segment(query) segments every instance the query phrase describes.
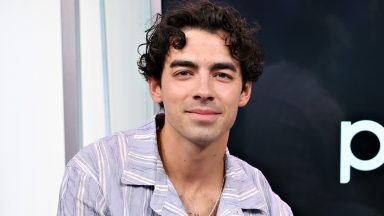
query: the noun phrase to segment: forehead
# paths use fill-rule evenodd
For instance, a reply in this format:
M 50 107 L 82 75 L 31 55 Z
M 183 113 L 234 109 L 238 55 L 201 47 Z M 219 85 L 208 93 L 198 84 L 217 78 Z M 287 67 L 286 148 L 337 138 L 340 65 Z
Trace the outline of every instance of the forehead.
M 232 57 L 228 45 L 226 45 L 226 41 L 227 33 L 219 30 L 214 32 L 204 30 L 195 28 L 183 28 L 182 30 L 184 33 L 186 38 L 186 42 L 185 46 L 181 49 L 177 49 L 170 47 L 169 51 L 166 57 L 166 64 L 175 59 L 185 59 L 199 63 L 228 62 L 238 66 L 238 61 Z

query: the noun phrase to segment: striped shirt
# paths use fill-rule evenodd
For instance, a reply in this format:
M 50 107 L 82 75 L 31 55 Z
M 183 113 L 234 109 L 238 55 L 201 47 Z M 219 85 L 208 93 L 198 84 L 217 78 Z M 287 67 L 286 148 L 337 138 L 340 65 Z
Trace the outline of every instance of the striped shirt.
M 166 173 L 159 155 L 156 138 L 156 122 L 152 121 L 135 130 L 117 133 L 109 137 L 104 138 L 81 150 L 67 165 L 60 192 L 58 211 L 57 216 L 109 215 L 120 216 L 172 215 L 188 216 L 177 193 Z M 291 209 L 271 189 L 266 179 L 260 171 L 232 155 L 227 151 L 225 158 L 226 175 L 224 188 L 220 200 L 217 215 L 264 215 L 279 216 L 292 215 Z

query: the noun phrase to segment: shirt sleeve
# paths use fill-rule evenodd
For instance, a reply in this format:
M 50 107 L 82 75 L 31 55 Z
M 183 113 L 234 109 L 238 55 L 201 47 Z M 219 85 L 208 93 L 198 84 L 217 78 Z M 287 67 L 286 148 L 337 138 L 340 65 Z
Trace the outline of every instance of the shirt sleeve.
M 264 175 L 258 170 L 256 170 L 256 171 L 260 177 L 261 182 L 260 182 L 262 187 L 264 191 L 264 194 L 266 201 L 268 207 L 269 215 L 276 216 L 293 216 L 292 210 L 291 209 L 288 204 L 281 199 L 272 189 Z
M 275 210 L 279 213 L 275 215 L 284 216 L 293 216 L 292 210 L 291 209 L 288 205 L 288 204 L 283 201 L 279 196 L 272 191 L 271 190 L 272 194 L 273 192 L 272 199 L 274 199 L 274 201 L 276 206 Z
M 100 215 L 109 215 L 106 205 L 105 199 L 102 192 L 101 188 L 97 182 L 97 180 L 88 175 L 81 170 L 75 167 L 67 166 L 66 170 L 61 187 L 58 207 L 57 216 L 77 216 Z

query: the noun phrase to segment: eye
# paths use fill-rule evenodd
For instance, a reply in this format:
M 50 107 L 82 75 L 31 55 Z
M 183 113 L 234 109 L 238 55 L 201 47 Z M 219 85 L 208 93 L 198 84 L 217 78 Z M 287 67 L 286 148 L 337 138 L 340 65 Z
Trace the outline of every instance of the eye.
M 221 79 L 229 80 L 233 80 L 233 77 L 232 76 L 228 74 L 223 72 L 218 72 L 220 73 L 217 73 L 213 76 L 216 77 L 217 77 Z
M 191 75 L 191 73 L 187 71 L 179 71 L 175 73 L 175 76 L 187 76 Z
M 181 80 L 185 80 L 191 77 L 194 74 L 191 71 L 187 70 L 181 70 L 174 72 L 173 76 L 176 78 Z

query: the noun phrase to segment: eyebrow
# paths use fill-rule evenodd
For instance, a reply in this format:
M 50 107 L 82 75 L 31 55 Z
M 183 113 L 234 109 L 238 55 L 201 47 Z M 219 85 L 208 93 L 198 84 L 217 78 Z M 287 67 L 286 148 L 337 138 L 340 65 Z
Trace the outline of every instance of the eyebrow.
M 227 69 L 233 71 L 231 72 L 235 72 L 237 71 L 235 65 L 231 63 L 221 62 L 220 63 L 216 63 L 211 66 L 210 69 L 211 70 L 218 70 Z
M 226 69 L 236 72 L 236 67 L 234 64 L 225 62 L 220 62 L 212 64 L 209 69 L 212 70 L 219 70 Z M 186 60 L 175 60 L 170 64 L 170 68 L 179 67 L 187 67 L 197 69 L 198 67 L 198 65 L 193 62 Z
M 197 64 L 194 63 L 190 61 L 184 60 L 174 60 L 172 63 L 171 61 L 170 68 L 179 67 L 185 67 L 194 68 L 194 69 L 198 68 Z

